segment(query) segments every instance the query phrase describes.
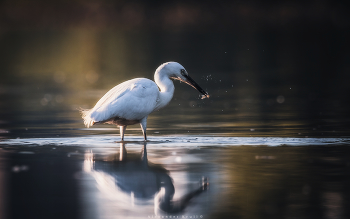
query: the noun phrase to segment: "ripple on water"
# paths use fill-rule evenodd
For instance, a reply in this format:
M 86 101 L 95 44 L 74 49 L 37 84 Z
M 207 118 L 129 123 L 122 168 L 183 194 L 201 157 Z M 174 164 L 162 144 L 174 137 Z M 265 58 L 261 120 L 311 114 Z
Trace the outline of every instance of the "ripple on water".
M 350 142 L 350 138 L 299 138 L 277 137 L 233 137 L 199 136 L 154 136 L 147 143 L 148 146 L 175 147 L 192 147 L 217 146 L 221 147 L 232 146 L 272 146 L 270 147 L 279 146 L 306 146 L 317 145 L 321 146 L 338 145 L 348 145 Z M 120 142 L 118 137 L 110 135 L 94 135 L 92 136 L 60 138 L 39 138 L 17 139 L 8 139 L 0 141 L 0 145 L 34 145 L 32 146 L 49 145 L 66 146 L 71 145 L 92 147 L 90 146 L 99 147 L 115 146 L 115 144 Z M 143 144 L 143 136 L 128 136 L 125 143 L 132 144 Z

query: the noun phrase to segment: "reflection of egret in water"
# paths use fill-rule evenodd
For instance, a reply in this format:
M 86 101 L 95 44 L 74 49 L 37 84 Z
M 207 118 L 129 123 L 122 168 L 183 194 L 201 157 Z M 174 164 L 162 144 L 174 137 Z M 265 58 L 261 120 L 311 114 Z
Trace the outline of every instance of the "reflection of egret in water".
M 133 206 L 138 201 L 136 200 L 146 201 L 154 199 L 155 214 L 159 214 L 164 212 L 174 214 L 182 212 L 189 203 L 191 199 L 206 190 L 208 183 L 206 178 L 203 178 L 195 189 L 186 194 L 182 197 L 176 200 L 173 199 L 175 192 L 175 190 L 172 179 L 169 175 L 168 171 L 160 165 L 154 164 L 148 162 L 146 145 L 145 143 L 141 152 L 141 157 L 134 154 L 127 154 L 124 142 L 120 144 L 120 150 L 119 159 L 114 155 L 99 159 L 94 158 L 92 153 L 85 154 L 84 170 L 92 175 L 103 190 L 111 195 L 119 195 L 121 190 L 124 195 L 125 199 L 130 198 Z

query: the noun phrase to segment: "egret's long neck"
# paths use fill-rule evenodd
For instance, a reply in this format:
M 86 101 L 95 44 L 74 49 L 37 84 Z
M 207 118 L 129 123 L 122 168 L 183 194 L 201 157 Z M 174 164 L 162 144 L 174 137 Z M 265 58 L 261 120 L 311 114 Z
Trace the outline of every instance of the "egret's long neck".
M 159 101 L 158 105 L 156 109 L 159 109 L 167 105 L 171 100 L 173 96 L 175 88 L 173 82 L 169 77 L 169 75 L 161 70 L 159 71 L 157 70 L 154 77 L 156 83 L 160 89 L 159 100 Z

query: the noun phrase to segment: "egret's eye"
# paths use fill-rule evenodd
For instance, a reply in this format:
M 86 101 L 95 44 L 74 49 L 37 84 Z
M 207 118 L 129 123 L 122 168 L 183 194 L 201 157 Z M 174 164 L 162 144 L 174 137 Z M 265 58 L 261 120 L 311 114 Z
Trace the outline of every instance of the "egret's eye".
M 185 70 L 183 69 L 181 69 L 181 75 L 185 76 L 186 75 L 187 75 Z

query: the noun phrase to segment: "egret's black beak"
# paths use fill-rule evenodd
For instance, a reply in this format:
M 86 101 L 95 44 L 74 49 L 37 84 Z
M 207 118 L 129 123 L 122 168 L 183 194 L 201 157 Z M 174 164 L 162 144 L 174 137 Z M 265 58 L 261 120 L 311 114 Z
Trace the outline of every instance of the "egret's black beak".
M 205 96 L 204 98 L 209 98 L 209 94 L 198 85 L 189 75 L 183 75 L 187 80 L 188 81 L 183 81 L 188 84 L 197 90 Z

